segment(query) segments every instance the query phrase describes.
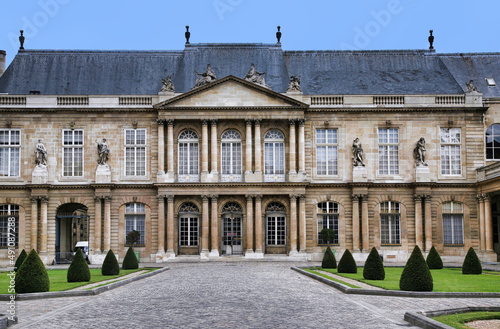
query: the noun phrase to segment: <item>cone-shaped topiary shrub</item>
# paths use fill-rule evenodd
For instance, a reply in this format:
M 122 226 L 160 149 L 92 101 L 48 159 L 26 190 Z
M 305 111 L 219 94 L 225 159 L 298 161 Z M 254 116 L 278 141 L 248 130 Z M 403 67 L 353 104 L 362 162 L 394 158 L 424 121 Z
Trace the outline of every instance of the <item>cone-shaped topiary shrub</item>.
M 129 247 L 122 264 L 122 269 L 138 269 L 139 265 L 138 259 L 133 250 L 132 247 Z
M 408 291 L 433 291 L 433 279 L 431 273 L 423 256 L 419 247 L 416 245 L 413 251 L 405 266 L 401 275 L 399 285 L 401 290 Z
M 365 262 L 363 271 L 363 275 L 364 279 L 371 280 L 385 280 L 385 272 L 384 268 L 383 263 L 379 254 L 375 247 L 373 247 L 370 252 L 370 253 Z
M 340 260 L 338 266 L 338 273 L 357 273 L 357 266 L 355 261 L 351 253 L 347 248 Z
M 462 265 L 462 274 L 481 274 L 482 272 L 482 267 L 479 259 L 477 255 L 472 247 L 470 247 Z
M 101 271 L 103 276 L 105 276 L 118 275 L 120 271 L 120 268 L 117 260 L 115 255 L 111 249 L 110 249 L 107 254 L 103 263 Z
M 16 274 L 15 281 L 15 289 L 17 293 L 26 293 L 45 292 L 49 291 L 50 283 L 47 271 L 37 252 L 33 249 L 23 262 Z
M 89 268 L 82 251 L 78 249 L 67 272 L 67 282 L 86 282 L 90 281 L 91 274 Z
M 26 259 L 27 255 L 26 251 L 23 249 L 16 261 L 15 263 L 14 270 L 15 271 L 17 272 L 25 259 Z
M 337 268 L 336 260 L 334 255 L 330 247 L 328 246 L 323 258 L 321 267 L 324 268 L 334 269 Z
M 430 270 L 431 269 L 442 269 L 443 267 L 443 263 L 441 257 L 433 245 L 427 257 L 426 262 Z

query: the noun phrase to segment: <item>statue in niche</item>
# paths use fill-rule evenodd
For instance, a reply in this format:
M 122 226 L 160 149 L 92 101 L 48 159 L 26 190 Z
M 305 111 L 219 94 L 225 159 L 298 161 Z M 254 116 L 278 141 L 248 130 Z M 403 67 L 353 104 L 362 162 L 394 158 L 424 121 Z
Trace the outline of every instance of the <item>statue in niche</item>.
M 214 72 L 211 68 L 210 64 L 207 65 L 207 70 L 201 74 L 199 73 L 195 70 L 194 71 L 197 76 L 197 78 L 195 82 L 195 86 L 192 89 L 208 84 L 216 80 L 217 80 L 217 78 Z
M 297 92 L 302 92 L 302 89 L 300 85 L 301 79 L 300 75 L 299 77 L 295 76 L 291 76 L 290 79 L 289 85 L 287 91 L 288 92 L 292 92 L 296 91 Z
M 246 82 L 247 81 L 261 85 L 265 87 L 267 87 L 264 76 L 267 73 L 265 72 L 259 72 L 255 69 L 255 65 L 252 63 L 250 69 L 245 77 Z
M 426 150 L 425 143 L 426 143 L 424 138 L 422 136 L 417 143 L 417 144 L 414 150 L 414 155 L 416 162 L 416 166 L 425 165 L 423 166 L 427 166 L 429 165 L 425 162 Z
M 162 87 L 160 91 L 161 92 L 175 92 L 175 88 L 173 83 L 172 81 L 172 77 L 170 76 L 168 76 L 164 79 L 162 79 Z
M 468 83 L 466 81 L 466 92 L 468 93 L 475 92 L 479 92 L 477 88 L 474 84 L 473 80 L 469 80 L 471 81 Z
M 42 144 L 42 139 L 39 139 L 37 144 L 36 146 L 35 157 L 35 161 L 37 166 L 47 166 L 47 151 L 43 143 Z
M 365 166 L 364 159 L 363 161 L 364 155 L 364 154 L 361 143 L 360 144 L 359 138 L 356 138 L 353 142 L 352 150 L 353 152 L 354 157 L 353 164 L 355 166 Z
M 101 165 L 107 165 L 109 153 L 110 151 L 106 142 L 106 140 L 104 137 L 101 144 L 96 139 L 95 143 L 96 141 L 98 152 L 98 164 Z

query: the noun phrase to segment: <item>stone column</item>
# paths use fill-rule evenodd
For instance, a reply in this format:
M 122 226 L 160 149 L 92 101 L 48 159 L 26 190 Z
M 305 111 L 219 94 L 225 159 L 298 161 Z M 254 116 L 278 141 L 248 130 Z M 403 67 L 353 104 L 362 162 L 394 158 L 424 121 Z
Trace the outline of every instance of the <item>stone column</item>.
M 157 175 L 159 176 L 164 174 L 165 172 L 165 161 L 164 163 L 165 158 L 164 149 L 165 149 L 164 144 L 164 126 L 165 120 L 163 119 L 157 119 L 158 129 L 158 171 Z
M 175 257 L 174 244 L 174 196 L 170 195 L 168 196 L 167 197 L 167 253 L 169 257 Z
M 294 175 L 297 173 L 296 170 L 296 131 L 295 126 L 296 120 L 294 119 L 289 119 L 290 130 L 289 155 L 289 177 Z
M 486 250 L 485 229 L 485 210 L 484 195 L 480 193 L 477 197 L 479 204 L 479 211 L 480 231 L 480 250 Z
M 102 222 L 102 202 L 101 197 L 96 196 L 94 199 L 95 205 L 95 209 L 94 230 L 94 254 L 100 254 L 101 252 L 101 244 Z
M 255 162 L 255 174 L 260 175 L 262 175 L 262 154 L 261 147 L 262 149 L 261 140 L 261 134 L 260 129 L 261 119 L 257 119 L 253 122 L 255 122 Z
M 422 251 L 424 246 L 423 243 L 423 227 L 422 206 L 422 196 L 420 195 L 414 195 L 415 215 L 415 238 L 416 244 Z
M 175 176 L 174 171 L 174 141 L 173 132 L 174 120 L 170 118 L 167 122 L 167 164 L 168 176 L 169 180 L 173 182 L 174 176 Z
M 104 212 L 103 235 L 103 248 L 105 253 L 106 253 L 110 250 L 111 234 L 111 200 L 112 200 L 111 196 L 105 196 L 104 199 Z
M 432 225 L 431 204 L 431 200 L 432 196 L 430 195 L 426 195 L 425 198 L 425 250 L 429 252 L 432 247 L 433 240 L 432 237 Z
M 218 212 L 218 196 L 216 195 L 212 195 L 211 198 L 211 250 L 209 256 L 212 257 L 219 257 L 219 232 L 218 217 L 219 219 Z
M 251 175 L 252 173 L 252 120 L 248 119 L 246 121 L 246 152 L 245 171 L 245 175 Z
M 306 203 L 306 197 L 305 195 L 301 195 L 299 201 L 299 219 L 300 249 L 300 253 L 305 253 L 306 251 L 306 237 L 307 239 L 306 230 L 306 211 L 305 207 Z
M 49 199 L 47 196 L 42 196 L 40 199 L 40 220 L 41 224 L 40 237 L 40 248 L 39 252 L 45 254 L 47 253 L 48 249 L 47 250 L 48 236 L 47 210 Z
M 253 213 L 253 196 L 251 195 L 246 195 L 247 200 L 246 213 L 247 224 L 246 227 L 246 250 L 245 255 L 249 254 L 253 254 L 254 250 L 253 249 L 253 242 L 254 238 L 253 233 L 254 230 L 253 225 L 254 218 Z
M 211 122 L 211 167 L 212 181 L 217 183 L 218 179 L 218 150 L 217 129 L 217 119 L 212 119 Z
M 38 242 L 37 244 L 38 236 L 38 198 L 36 197 L 32 197 L 30 198 L 31 202 L 31 240 L 30 238 L 31 244 L 30 246 L 32 251 L 34 249 L 38 251 Z
M 255 220 L 255 253 L 258 254 L 263 255 L 263 238 L 262 233 L 263 229 L 262 224 L 262 195 L 256 195 L 255 198 L 255 210 L 254 214 Z
M 293 195 L 290 195 L 290 244 L 289 255 L 292 256 L 292 255 L 297 254 L 297 196 Z
M 204 259 L 208 258 L 209 251 L 208 247 L 209 237 L 209 205 L 208 196 L 204 195 L 202 197 L 202 216 L 201 237 L 202 237 L 201 242 L 201 252 L 200 256 L 203 260 Z
M 163 255 L 165 252 L 165 196 L 163 195 L 158 195 L 158 249 L 158 254 Z
M 490 195 L 486 194 L 484 201 L 485 215 L 485 239 L 486 251 L 491 252 L 493 252 L 493 245 L 492 224 L 492 213 Z
M 355 252 L 359 252 L 360 250 L 360 229 L 359 224 L 360 226 L 359 205 L 359 196 L 357 195 L 353 195 L 351 196 L 352 200 L 352 219 L 353 241 L 353 251 Z
M 299 120 L 299 145 L 298 149 L 299 155 L 299 171 L 298 173 L 305 176 L 306 175 L 305 168 L 305 121 L 306 120 L 303 119 Z
M 368 195 L 363 195 L 361 196 L 362 206 L 362 212 L 361 210 L 362 216 L 362 248 L 364 252 L 369 252 L 369 227 L 368 206 Z
M 202 158 L 201 156 L 202 162 L 202 175 L 206 176 L 208 173 L 208 120 L 202 120 Z

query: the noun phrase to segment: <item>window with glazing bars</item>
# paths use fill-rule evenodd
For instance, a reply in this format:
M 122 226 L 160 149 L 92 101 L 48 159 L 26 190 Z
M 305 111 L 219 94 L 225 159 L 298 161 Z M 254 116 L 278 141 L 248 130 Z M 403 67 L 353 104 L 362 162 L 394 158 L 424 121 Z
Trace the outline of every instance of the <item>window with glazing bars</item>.
M 399 175 L 399 133 L 398 129 L 390 128 L 379 128 L 379 175 Z
M 464 242 L 463 237 L 463 207 L 462 203 L 454 202 L 447 202 L 442 204 L 443 222 L 443 243 L 446 245 L 463 245 Z
M 125 214 L 125 230 L 126 236 L 130 232 L 134 230 L 138 231 L 140 233 L 139 240 L 138 244 L 145 245 L 145 205 L 140 203 L 131 203 L 126 205 Z
M 285 216 L 275 215 L 277 216 L 267 216 L 267 244 L 276 246 L 280 245 L 285 245 L 286 241 L 286 221 Z
M 339 228 L 338 224 L 339 218 L 339 207 L 337 203 L 331 202 L 323 202 L 317 204 L 318 228 L 318 244 L 326 244 L 329 242 L 322 240 L 320 232 L 324 229 L 330 229 L 334 231 L 335 235 L 333 241 L 330 241 L 330 243 L 337 244 L 339 243 Z
M 224 132 L 221 138 L 222 141 L 221 146 L 221 158 L 222 162 L 221 166 L 223 175 L 241 175 L 241 160 L 242 154 L 241 135 L 237 132 L 233 130 Z
M 19 205 L 14 205 L 7 204 L 5 205 L 0 205 L 0 247 L 9 247 L 9 232 L 11 233 L 10 237 L 14 237 L 14 243 L 16 247 L 18 245 L 19 225 Z M 14 227 L 8 225 L 10 223 L 14 223 Z M 10 245 L 13 246 L 12 242 Z M 11 227 L 10 231 L 9 227 Z
M 76 177 L 83 176 L 84 142 L 84 130 L 63 130 L 63 176 L 68 177 Z
M 316 129 L 316 145 L 317 175 L 338 175 L 338 170 L 337 135 L 337 129 Z
M 179 167 L 179 175 L 195 175 L 199 174 L 199 148 L 198 135 L 193 131 L 183 131 L 179 136 L 179 161 L 178 159 Z
M 440 128 L 441 152 L 441 173 L 444 175 L 461 175 L 461 128 Z
M 198 246 L 198 217 L 192 217 L 188 216 L 182 217 L 181 215 L 179 222 L 179 228 L 180 232 L 179 239 L 179 244 L 182 246 Z
M 0 129 L 0 177 L 20 177 L 20 153 L 21 143 L 20 130 L 12 130 Z
M 400 244 L 400 207 L 399 203 L 390 201 L 389 202 L 380 203 L 381 236 L 381 244 Z
M 264 139 L 265 167 L 265 174 L 276 175 L 281 175 L 285 174 L 285 158 L 284 137 L 282 133 L 276 130 L 272 130 L 267 132 Z
M 146 129 L 126 129 L 125 132 L 125 174 L 128 176 L 146 176 Z

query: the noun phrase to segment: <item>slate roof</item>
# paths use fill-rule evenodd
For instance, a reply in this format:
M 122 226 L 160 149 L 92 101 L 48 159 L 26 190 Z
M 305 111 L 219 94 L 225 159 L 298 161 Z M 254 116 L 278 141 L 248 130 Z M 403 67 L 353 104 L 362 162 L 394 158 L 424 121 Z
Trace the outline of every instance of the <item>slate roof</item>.
M 300 75 L 304 94 L 314 95 L 339 94 L 456 94 L 464 92 L 466 81 L 472 80 L 485 97 L 500 97 L 500 88 L 486 86 L 485 78 L 492 77 L 500 83 L 500 53 L 458 54 L 438 54 L 423 50 L 351 51 L 284 51 L 277 44 L 190 44 L 180 51 L 95 51 L 73 50 L 27 50 L 19 52 L 0 79 L 0 93 L 27 94 L 34 89 L 47 95 L 156 95 L 161 87 L 161 79 L 171 74 L 177 92 L 187 92 L 193 87 L 196 77 L 194 70 L 202 73 L 209 63 L 219 79 L 231 75 L 243 78 L 253 62 L 259 72 L 266 72 L 266 82 L 275 92 L 286 92 L 290 75 Z

